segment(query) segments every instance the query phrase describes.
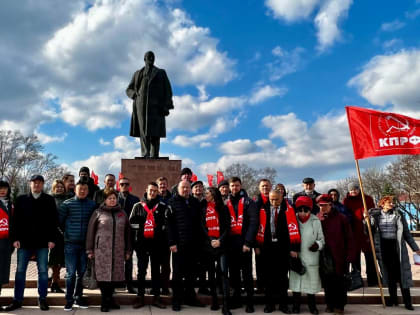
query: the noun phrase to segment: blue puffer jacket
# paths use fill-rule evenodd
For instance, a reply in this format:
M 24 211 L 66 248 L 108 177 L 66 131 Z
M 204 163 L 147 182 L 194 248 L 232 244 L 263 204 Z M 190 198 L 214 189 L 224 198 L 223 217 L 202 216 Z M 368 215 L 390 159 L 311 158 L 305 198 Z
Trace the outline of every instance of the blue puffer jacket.
M 78 243 L 85 243 L 88 225 L 90 218 L 96 207 L 96 203 L 92 200 L 86 198 L 84 199 L 80 199 L 75 196 L 63 202 L 59 209 L 59 218 L 60 226 L 64 231 L 64 238 L 65 242 Z

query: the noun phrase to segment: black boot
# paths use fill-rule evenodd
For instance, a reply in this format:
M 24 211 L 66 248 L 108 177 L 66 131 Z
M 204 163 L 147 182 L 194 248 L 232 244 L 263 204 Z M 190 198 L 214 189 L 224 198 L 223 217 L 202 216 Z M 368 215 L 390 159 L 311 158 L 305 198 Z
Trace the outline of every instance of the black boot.
M 308 307 L 311 314 L 319 314 L 319 312 L 316 306 L 315 294 L 307 294 Z
M 394 306 L 392 305 L 398 306 L 397 288 L 397 286 L 395 285 L 389 284 L 388 288 L 389 294 L 389 299 L 387 299 L 385 303 L 387 307 L 388 306 Z
M 56 282 L 53 282 L 51 285 L 51 293 L 66 293 L 58 286 L 60 285 Z
M 411 297 L 410 290 L 409 288 L 402 288 L 401 291 L 402 291 L 403 301 L 406 309 L 409 310 L 414 310 L 414 306 L 413 308 L 412 303 Z
M 227 277 L 222 276 L 222 283 L 223 301 L 222 314 L 225 315 L 232 315 L 231 311 L 230 313 L 229 304 L 230 294 L 229 281 Z
M 242 307 L 241 295 L 240 291 L 238 292 L 235 290 L 232 297 L 230 301 L 230 309 L 237 309 Z
M 293 300 L 292 313 L 297 314 L 301 313 L 300 312 L 301 298 L 301 293 L 299 292 L 293 292 Z

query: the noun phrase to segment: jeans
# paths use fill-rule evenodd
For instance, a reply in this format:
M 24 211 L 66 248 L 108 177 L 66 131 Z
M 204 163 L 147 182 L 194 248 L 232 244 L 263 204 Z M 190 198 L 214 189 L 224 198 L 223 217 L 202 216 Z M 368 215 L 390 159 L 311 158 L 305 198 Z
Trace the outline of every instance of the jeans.
M 73 303 L 76 298 L 82 297 L 83 293 L 83 276 L 86 270 L 87 263 L 87 259 L 86 250 L 84 245 L 66 242 L 64 246 L 65 261 L 66 269 L 66 277 L 65 275 L 66 283 L 66 299 L 68 303 Z
M 37 263 L 38 275 L 38 289 L 39 299 L 44 299 L 47 297 L 48 279 L 48 248 L 31 249 L 27 249 L 19 248 L 17 251 L 17 268 L 15 276 L 15 281 L 14 300 L 21 302 L 23 301 L 25 287 L 27 266 L 29 262 L 30 257 L 35 254 Z

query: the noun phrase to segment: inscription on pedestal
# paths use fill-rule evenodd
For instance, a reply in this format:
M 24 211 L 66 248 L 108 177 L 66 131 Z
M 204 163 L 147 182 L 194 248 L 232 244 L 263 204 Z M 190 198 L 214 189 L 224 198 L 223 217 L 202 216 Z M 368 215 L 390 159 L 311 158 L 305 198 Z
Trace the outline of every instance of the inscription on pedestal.
M 182 160 L 156 159 L 141 159 L 138 158 L 134 159 L 121 159 L 121 173 L 126 177 L 130 179 L 130 182 L 133 189 L 131 193 L 141 198 L 144 194 L 148 183 L 155 180 L 161 176 L 168 178 L 168 189 L 179 181 L 179 175 L 181 171 Z

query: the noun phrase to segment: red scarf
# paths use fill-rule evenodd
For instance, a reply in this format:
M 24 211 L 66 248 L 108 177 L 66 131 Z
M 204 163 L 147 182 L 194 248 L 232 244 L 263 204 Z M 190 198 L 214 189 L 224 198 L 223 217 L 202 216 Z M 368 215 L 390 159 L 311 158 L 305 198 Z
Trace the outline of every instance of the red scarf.
M 264 208 L 262 208 L 260 209 L 259 218 L 260 222 L 257 234 L 256 239 L 259 244 L 263 244 L 264 242 L 264 236 L 266 225 L 266 213 Z
M 263 203 L 264 206 L 268 201 L 269 200 L 268 197 L 261 193 L 261 196 Z
M 243 218 L 244 202 L 244 197 L 242 197 L 239 202 L 238 205 L 238 214 L 237 219 L 235 213 L 234 208 L 230 199 L 228 199 L 227 204 L 230 213 L 231 219 L 231 234 L 236 235 L 241 235 L 242 229 Z
M 218 239 L 220 236 L 219 213 L 215 210 L 215 202 L 211 202 L 207 204 L 206 215 L 206 225 L 208 232 L 208 236 L 211 237 Z
M 290 242 L 292 244 L 300 244 L 301 242 L 301 237 L 299 231 L 298 224 L 295 211 L 293 207 L 289 205 L 287 201 L 286 200 L 287 209 L 285 215 L 286 213 L 286 218 L 288 227 Z
M 159 204 L 158 202 L 155 206 L 154 206 L 152 210 L 150 210 L 145 202 L 141 202 L 142 205 L 145 210 L 146 210 L 147 214 L 146 220 L 144 224 L 144 236 L 146 239 L 155 237 L 154 236 L 154 229 L 156 226 L 154 217 L 154 213 L 157 208 Z
M 305 223 L 309 220 L 310 216 L 311 215 L 307 216 L 303 218 L 302 219 L 299 215 L 299 221 L 304 224 Z
M 5 210 L 0 207 L 0 239 L 7 239 L 9 236 L 9 216 Z

